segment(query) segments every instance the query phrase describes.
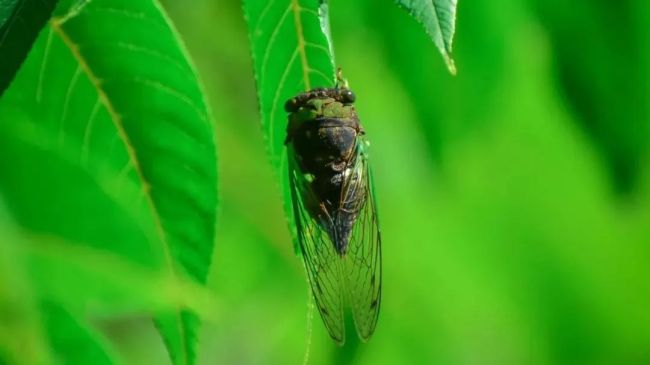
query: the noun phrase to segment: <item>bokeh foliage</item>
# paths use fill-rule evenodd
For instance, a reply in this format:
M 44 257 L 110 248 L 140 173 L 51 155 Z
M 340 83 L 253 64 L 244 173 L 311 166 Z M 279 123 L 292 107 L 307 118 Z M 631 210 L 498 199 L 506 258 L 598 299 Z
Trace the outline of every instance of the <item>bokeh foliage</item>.
M 331 2 L 330 12 L 336 59 L 358 96 L 358 109 L 370 140 L 385 243 L 385 295 L 378 329 L 370 344 L 351 344 L 340 350 L 332 344 L 317 317 L 313 318 L 310 358 L 312 364 L 338 363 L 609 364 L 640 364 L 648 361 L 648 290 L 650 177 L 647 150 L 635 153 L 633 184 L 625 184 L 603 143 L 619 144 L 625 149 L 628 142 L 597 138 L 594 122 L 581 109 L 606 110 L 612 127 L 642 134 L 650 121 L 646 107 L 631 88 L 615 88 L 616 83 L 629 82 L 636 91 L 647 87 L 647 64 L 635 55 L 647 54 L 647 6 L 641 1 L 626 1 L 628 23 L 615 31 L 637 42 L 624 48 L 583 29 L 596 19 L 580 8 L 599 9 L 601 22 L 594 26 L 610 38 L 608 12 L 615 6 L 586 0 L 552 5 L 539 1 L 503 0 L 459 2 L 454 55 L 459 75 L 451 77 L 430 39 L 404 10 L 374 1 Z M 222 219 L 212 282 L 229 314 L 216 328 L 205 330 L 203 360 L 233 363 L 299 363 L 303 358 L 308 336 L 306 323 L 307 291 L 298 257 L 293 255 L 281 208 L 279 190 L 266 160 L 257 111 L 245 25 L 236 4 L 205 2 L 191 10 L 168 1 L 169 9 L 206 79 L 211 100 L 226 101 L 227 109 L 217 110 L 223 188 Z M 588 89 L 605 88 L 601 97 L 571 89 L 565 74 L 586 72 L 583 68 L 563 72 L 562 59 L 569 57 L 582 65 L 600 65 L 584 79 Z M 596 57 L 586 56 L 596 47 L 607 50 Z M 573 98 L 588 100 L 579 109 Z M 556 20 L 570 14 L 572 21 Z
M 38 38 L 0 102 L 0 202 L 5 203 L 9 215 L 25 236 L 36 235 L 63 241 L 44 256 L 59 263 L 54 269 L 45 262 L 27 266 L 27 286 L 32 287 L 45 322 L 55 363 L 119 363 L 99 347 L 93 351 L 92 337 L 84 331 L 106 312 L 110 318 L 121 318 L 126 314 L 154 318 L 174 364 L 194 365 L 197 331 L 200 322 L 194 296 L 182 288 L 187 281 L 205 285 L 215 239 L 217 199 L 216 153 L 213 122 L 196 74 L 170 21 L 157 1 L 132 1 L 116 0 L 86 1 L 62 0 Z M 89 250 L 78 254 L 95 271 L 81 270 L 69 261 L 67 245 Z M 28 12 L 14 12 L 8 21 L 26 27 L 31 1 L 25 0 L 15 6 Z M 42 239 L 26 239 L 21 246 L 43 248 Z M 9 48 L 13 57 L 19 57 L 18 50 Z M 9 363 L 23 363 L 13 355 Z M 90 351 L 69 351 L 76 347 L 86 348 Z M 0 232 L 3 242 L 12 238 Z

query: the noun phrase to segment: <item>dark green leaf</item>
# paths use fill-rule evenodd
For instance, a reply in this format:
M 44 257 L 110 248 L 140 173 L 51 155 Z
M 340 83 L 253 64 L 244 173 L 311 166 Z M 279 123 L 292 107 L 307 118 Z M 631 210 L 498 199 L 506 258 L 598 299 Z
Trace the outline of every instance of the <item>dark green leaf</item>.
M 453 37 L 455 32 L 456 10 L 456 0 L 396 0 L 397 4 L 405 8 L 423 27 L 441 53 L 446 63 L 449 70 L 452 74 L 456 74 L 456 68 L 452 56 L 452 49 Z
M 0 158 L 3 180 L 0 186 L 6 193 L 8 204 L 22 225 L 38 232 L 55 234 L 64 239 L 116 252 L 142 264 L 165 267 L 171 274 L 181 278 L 187 275 L 201 283 L 205 282 L 212 254 L 216 211 L 216 157 L 212 120 L 194 71 L 176 34 L 156 1 L 99 0 L 91 2 L 77 2 L 70 12 L 54 18 L 50 26 L 41 36 L 0 106 L 0 120 L 12 122 L 12 138 L 22 138 L 26 145 L 7 145 Z M 159 317 L 159 324 L 176 364 L 194 364 L 195 331 L 198 320 L 194 315 L 179 309 Z M 20 112 L 26 113 L 23 123 L 14 123 Z
M 575 121 L 585 130 L 596 145 L 600 154 L 607 163 L 608 170 L 618 192 L 630 194 L 640 181 L 650 152 L 650 104 L 647 99 L 650 94 L 650 28 L 648 24 L 650 9 L 647 1 L 633 1 L 612 9 L 603 3 L 580 0 L 572 4 L 574 11 L 557 11 L 566 4 L 557 0 L 535 0 L 540 18 L 544 19 L 550 45 L 555 52 L 556 62 L 559 74 L 559 84 L 564 90 L 567 99 L 580 117 Z
M 0 97 L 10 83 L 29 51 L 34 41 L 50 16 L 58 0 L 3 0 L 0 4 L 0 56 Z

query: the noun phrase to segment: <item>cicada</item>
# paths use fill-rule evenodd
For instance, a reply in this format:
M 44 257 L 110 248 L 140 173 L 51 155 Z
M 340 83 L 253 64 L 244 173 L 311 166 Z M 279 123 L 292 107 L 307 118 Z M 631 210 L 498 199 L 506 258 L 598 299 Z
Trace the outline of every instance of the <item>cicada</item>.
M 345 314 L 347 310 L 351 311 L 357 333 L 361 340 L 368 341 L 374 332 L 379 314 L 382 286 L 381 237 L 368 157 L 368 142 L 354 106 L 355 95 L 344 83 L 333 88 L 319 88 L 297 95 L 286 102 L 285 108 L 289 115 L 286 140 L 289 180 L 298 242 L 315 302 L 321 317 L 332 339 L 339 344 L 345 343 Z

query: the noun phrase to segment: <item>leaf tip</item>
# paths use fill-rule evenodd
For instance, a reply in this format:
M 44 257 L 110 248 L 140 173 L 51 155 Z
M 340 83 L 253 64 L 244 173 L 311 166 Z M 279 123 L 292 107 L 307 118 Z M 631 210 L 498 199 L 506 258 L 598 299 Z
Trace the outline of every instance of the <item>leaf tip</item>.
M 446 65 L 448 69 L 452 76 L 456 76 L 457 74 L 457 69 L 455 63 L 453 59 L 449 54 L 445 54 L 444 57 Z

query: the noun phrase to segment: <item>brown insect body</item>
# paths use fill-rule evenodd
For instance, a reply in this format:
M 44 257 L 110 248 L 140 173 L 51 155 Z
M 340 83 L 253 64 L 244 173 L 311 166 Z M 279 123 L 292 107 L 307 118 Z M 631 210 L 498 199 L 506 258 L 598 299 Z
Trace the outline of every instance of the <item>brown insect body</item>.
M 361 189 L 347 195 L 342 193 L 345 187 L 346 177 L 350 175 L 357 155 L 358 137 L 364 133 L 353 105 L 354 95 L 347 89 L 316 89 L 289 100 L 285 106 L 291 114 L 288 127 L 286 144 L 292 143 L 296 154 L 301 172 L 309 178 L 314 197 L 307 198 L 306 204 L 310 214 L 328 233 L 339 255 L 344 255 L 347 249 L 350 233 L 358 214 L 360 199 L 364 199 Z
M 374 332 L 378 319 L 381 300 L 381 235 L 372 185 L 367 140 L 354 107 L 355 96 L 347 87 L 345 82 L 339 74 L 337 87 L 328 89 L 315 89 L 289 99 L 285 105 L 289 118 L 286 138 L 288 183 L 296 232 L 296 243 L 300 250 L 317 308 L 332 339 L 339 345 L 345 342 L 345 318 L 346 306 L 351 312 L 357 333 L 361 340 L 368 341 Z

